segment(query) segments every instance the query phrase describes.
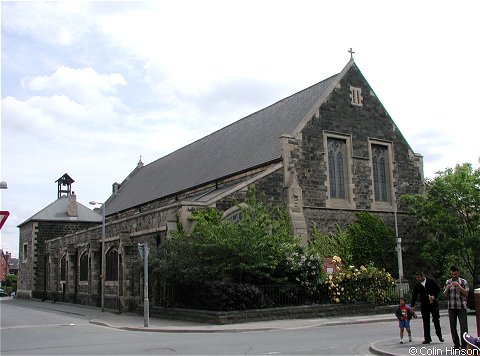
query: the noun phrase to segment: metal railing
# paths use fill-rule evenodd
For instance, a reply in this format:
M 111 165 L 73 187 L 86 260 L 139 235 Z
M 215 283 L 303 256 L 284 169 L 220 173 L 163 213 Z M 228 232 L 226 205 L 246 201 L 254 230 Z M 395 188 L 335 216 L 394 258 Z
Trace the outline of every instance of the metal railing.
M 322 299 L 320 293 L 310 293 L 304 288 L 294 285 L 260 285 L 256 286 L 250 285 L 179 285 L 166 283 L 162 285 L 158 284 L 152 285 L 150 292 L 152 306 L 173 307 L 213 310 L 238 310 L 266 308 L 292 306 L 313 304 L 325 302 L 326 293 Z
M 326 304 L 330 303 L 326 289 L 320 289 L 312 291 L 297 285 L 224 285 L 220 284 L 212 285 L 186 285 L 167 283 L 151 283 L 149 289 L 150 303 L 155 306 L 213 310 L 238 310 L 283 307 L 318 304 Z M 410 292 L 407 284 L 402 291 L 395 286 L 382 291 L 382 298 L 374 301 L 374 305 L 397 305 L 401 292 L 406 296 Z
M 383 301 L 375 300 L 375 305 L 395 305 L 399 303 L 399 298 L 402 296 L 407 298 L 407 303 L 411 302 L 410 301 L 410 289 L 409 284 L 405 283 L 401 283 L 403 284 L 398 284 L 382 291 L 383 295 L 381 300 Z

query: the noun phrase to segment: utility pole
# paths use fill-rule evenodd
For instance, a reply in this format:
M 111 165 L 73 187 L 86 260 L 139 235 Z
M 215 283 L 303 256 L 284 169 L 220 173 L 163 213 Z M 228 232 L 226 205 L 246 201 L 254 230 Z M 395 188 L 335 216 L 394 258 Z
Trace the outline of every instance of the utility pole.
M 144 244 L 138 244 L 138 250 L 143 261 L 144 267 L 144 327 L 148 327 L 149 325 L 149 310 L 148 287 L 148 258 L 149 250 L 147 242 L 142 243 Z

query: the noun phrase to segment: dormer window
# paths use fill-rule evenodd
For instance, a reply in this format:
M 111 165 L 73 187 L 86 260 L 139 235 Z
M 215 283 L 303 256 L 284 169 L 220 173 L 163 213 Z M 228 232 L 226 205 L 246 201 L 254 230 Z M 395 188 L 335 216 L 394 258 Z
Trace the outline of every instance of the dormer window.
M 363 106 L 362 101 L 363 101 L 362 92 L 361 88 L 350 86 L 351 95 L 350 93 L 351 100 L 351 104 L 357 106 Z

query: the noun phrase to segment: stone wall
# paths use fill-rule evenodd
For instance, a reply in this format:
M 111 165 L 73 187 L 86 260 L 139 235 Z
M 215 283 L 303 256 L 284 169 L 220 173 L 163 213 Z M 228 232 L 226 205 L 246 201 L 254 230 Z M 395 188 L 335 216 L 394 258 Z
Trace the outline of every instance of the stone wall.
M 422 159 L 414 153 L 358 69 L 354 65 L 303 129 L 297 139 L 299 143 L 297 150 L 292 155 L 299 184 L 302 188 L 305 220 L 310 234 L 313 221 L 323 233 L 336 233 L 336 223 L 343 228 L 355 221 L 357 212 L 366 210 L 381 218 L 385 223 L 394 229 L 394 203 L 379 207 L 374 206 L 372 169 L 368 141 L 373 139 L 391 144 L 393 155 L 393 185 L 397 187 L 409 183 L 396 192 L 398 197 L 404 194 L 415 194 L 423 192 L 423 182 Z M 333 208 L 328 205 L 327 177 L 325 143 L 325 132 L 339 134 L 351 138 L 351 176 L 353 203 L 350 208 Z M 402 199 L 398 199 L 398 226 L 399 236 L 403 239 L 404 253 L 408 258 L 404 262 L 405 276 L 410 277 L 421 262 L 419 258 L 419 241 L 424 240 L 424 235 L 420 232 L 413 219 L 408 213 L 408 207 Z M 362 106 L 351 105 L 350 86 L 361 87 L 363 97 Z
M 352 148 L 352 174 L 353 192 L 356 210 L 372 210 L 373 192 L 371 169 L 371 162 L 369 150 L 369 140 L 374 139 L 392 143 L 394 157 L 393 178 L 395 187 L 407 181 L 409 185 L 398 194 L 417 193 L 423 191 L 422 172 L 419 168 L 420 158 L 415 155 L 385 110 L 356 67 L 352 67 L 348 73 L 319 110 L 318 115 L 313 117 L 303 130 L 301 144 L 297 153 L 296 169 L 299 182 L 303 190 L 304 206 L 315 208 L 325 208 L 327 197 L 327 176 L 324 143 L 324 132 L 331 132 L 351 136 Z M 362 88 L 363 98 L 363 106 L 359 107 L 350 104 L 350 85 Z M 404 208 L 404 202 L 398 200 L 399 212 Z
M 38 224 L 31 221 L 21 226 L 19 236 L 19 273 L 17 287 L 17 296 L 31 298 L 31 291 L 33 287 L 35 278 L 33 264 L 33 245 L 37 231 Z
M 150 307 L 150 316 L 153 317 L 196 322 L 221 325 L 270 320 L 300 319 L 315 318 L 336 317 L 356 315 L 371 315 L 377 313 L 386 313 L 391 312 L 394 318 L 394 310 L 395 306 L 377 307 L 372 304 L 366 303 L 358 303 L 354 304 L 330 304 L 297 306 L 278 308 L 255 309 L 236 311 L 214 311 L 174 308 L 164 308 L 153 306 Z M 142 310 L 138 309 L 138 313 L 141 314 Z
M 81 231 L 98 224 L 94 223 L 80 222 L 31 221 L 30 221 L 20 227 L 19 250 L 19 284 L 17 289 L 20 297 L 23 295 L 30 296 L 32 292 L 37 296 L 45 290 L 45 274 L 47 263 L 45 259 L 47 252 L 45 248 L 45 242 L 77 231 Z M 23 254 L 25 249 L 26 255 Z
M 244 310 L 226 311 L 213 311 L 177 308 L 165 308 L 154 306 L 149 307 L 151 317 L 198 322 L 203 323 L 224 325 L 251 322 L 273 320 L 300 319 L 323 318 L 329 318 L 342 317 L 356 315 L 391 314 L 393 320 L 397 305 L 377 306 L 370 303 L 359 303 L 349 304 L 331 304 L 309 305 L 286 307 Z M 448 306 L 447 301 L 440 301 L 439 304 L 440 309 L 445 310 Z M 139 308 L 136 312 L 140 315 L 143 314 L 143 309 Z

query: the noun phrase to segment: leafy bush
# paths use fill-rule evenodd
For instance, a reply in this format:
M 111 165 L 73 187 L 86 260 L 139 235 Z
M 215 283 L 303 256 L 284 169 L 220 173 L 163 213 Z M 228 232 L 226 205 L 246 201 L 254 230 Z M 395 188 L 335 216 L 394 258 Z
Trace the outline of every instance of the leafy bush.
M 357 214 L 357 222 L 348 225 L 348 231 L 351 237 L 352 255 L 352 260 L 349 262 L 354 265 L 373 265 L 391 272 L 396 272 L 396 257 L 395 250 L 396 244 L 394 231 L 389 227 L 379 218 L 367 212 L 361 212 Z
M 265 306 L 264 296 L 261 290 L 255 286 L 247 284 L 239 284 L 226 280 L 220 280 L 202 283 L 179 283 L 175 284 L 175 288 L 174 292 L 176 296 L 175 300 L 176 306 L 181 306 L 191 308 L 199 308 L 209 310 L 239 310 L 257 308 L 261 308 Z
M 312 227 L 312 238 L 310 245 L 322 258 L 335 256 L 339 256 L 345 264 L 360 265 L 373 265 L 379 268 L 384 268 L 388 271 L 392 272 L 396 272 L 395 245 L 395 235 L 393 230 L 389 227 L 379 218 L 367 212 L 361 212 L 357 214 L 357 220 L 343 229 L 337 224 L 337 232 L 326 234 L 319 230 L 314 223 Z
M 175 270 L 175 278 L 188 280 L 209 282 L 219 280 L 228 280 L 240 284 L 274 284 L 286 282 L 285 271 L 280 270 L 278 266 L 285 266 L 282 262 L 288 254 L 300 245 L 300 241 L 292 236 L 288 213 L 283 209 L 262 203 L 257 200 L 255 191 L 252 187 L 248 193 L 245 207 L 239 206 L 242 211 L 243 218 L 236 224 L 222 218 L 222 212 L 214 208 L 197 211 L 193 217 L 196 223 L 191 232 L 179 231 L 172 240 L 164 242 L 162 255 L 156 257 L 164 261 L 157 263 L 166 275 Z
M 237 205 L 242 213 L 242 219 L 236 223 L 223 219 L 222 212 L 214 208 L 197 211 L 193 217 L 196 223 L 191 233 L 180 229 L 171 239 L 163 240 L 156 254 L 152 254 L 149 263 L 152 289 L 160 289 L 169 283 L 175 284 L 178 291 L 177 297 L 182 300 L 184 295 L 191 299 L 195 299 L 193 307 L 203 307 L 207 309 L 230 309 L 235 305 L 240 308 L 263 307 L 268 299 L 271 304 L 277 305 L 276 297 L 259 290 L 259 286 L 296 286 L 285 293 L 291 295 L 298 293 L 311 299 L 316 295 L 323 280 L 323 263 L 319 255 L 312 249 L 302 244 L 299 239 L 293 236 L 287 209 L 260 202 L 257 198 L 255 188 L 250 188 L 244 205 Z
M 5 281 L 5 288 L 4 288 L 7 293 L 10 294 L 15 291 L 17 290 L 17 279 L 18 279 L 16 275 L 8 275 Z
M 310 298 L 320 293 L 320 287 L 324 278 L 323 269 L 323 260 L 318 253 L 312 249 L 304 246 L 299 245 L 296 250 L 286 256 L 286 271 L 290 284 L 299 285 L 306 292 L 310 299 L 314 300 L 317 298 Z
M 359 270 L 353 266 L 343 266 L 340 258 L 336 255 L 333 260 L 337 267 L 337 271 L 326 278 L 325 283 L 328 289 L 328 294 L 332 303 L 349 303 L 363 301 L 384 305 L 390 301 L 390 291 L 395 285 L 395 281 L 391 275 L 383 269 L 379 269 L 375 267 L 371 266 L 366 267 L 362 265 Z
M 336 233 L 330 233 L 326 234 L 319 230 L 314 222 L 312 225 L 312 238 L 309 242 L 309 246 L 323 259 L 327 257 L 338 256 L 347 263 L 352 262 L 352 238 L 348 231 L 343 229 L 336 223 Z

